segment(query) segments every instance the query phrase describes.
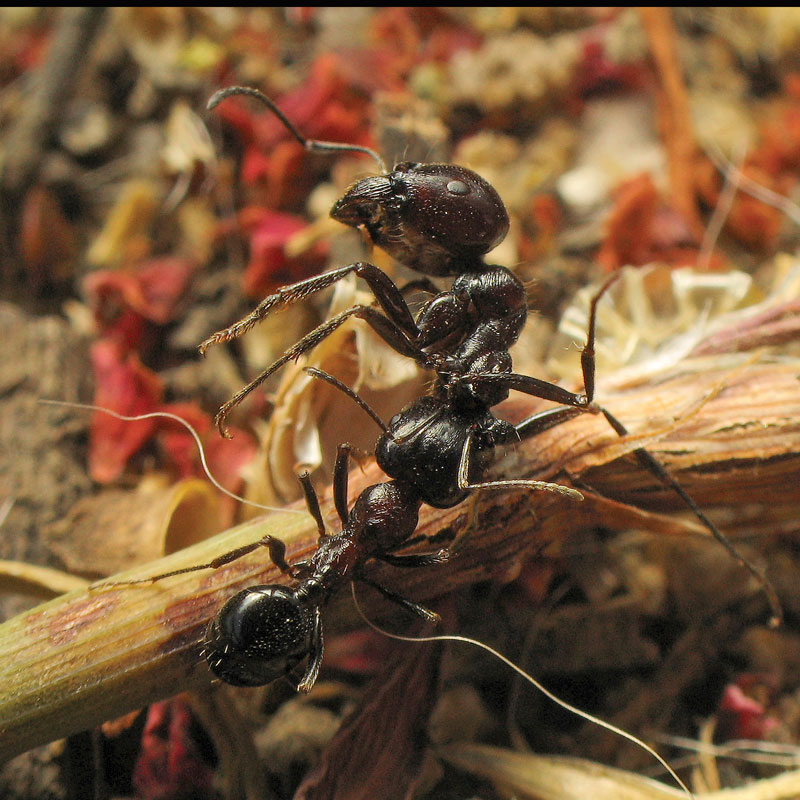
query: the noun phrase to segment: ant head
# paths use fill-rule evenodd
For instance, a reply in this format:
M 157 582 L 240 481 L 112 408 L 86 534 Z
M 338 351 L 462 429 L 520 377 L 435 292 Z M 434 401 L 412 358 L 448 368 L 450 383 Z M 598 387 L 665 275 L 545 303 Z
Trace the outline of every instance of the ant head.
M 282 585 L 263 585 L 249 588 L 236 595 L 227 602 L 208 626 L 204 643 L 206 658 L 213 673 L 227 683 L 238 686 L 257 686 L 264 685 L 286 674 L 309 654 L 313 615 L 311 608 L 294 590 Z
M 387 175 L 366 178 L 353 185 L 333 207 L 331 216 L 344 224 L 365 228 L 374 243 L 406 265 L 432 276 L 457 275 L 472 267 L 479 269 L 482 256 L 501 242 L 508 231 L 509 219 L 504 205 L 495 189 L 477 174 L 463 167 L 444 164 L 419 164 L 407 162 L 399 164 Z

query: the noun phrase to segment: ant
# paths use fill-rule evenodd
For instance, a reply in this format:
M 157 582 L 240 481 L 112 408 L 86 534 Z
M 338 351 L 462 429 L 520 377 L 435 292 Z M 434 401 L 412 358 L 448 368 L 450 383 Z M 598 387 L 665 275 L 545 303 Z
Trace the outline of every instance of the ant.
M 523 488 L 546 490 L 582 499 L 581 493 L 560 484 L 523 480 L 474 482 L 476 470 L 483 470 L 497 443 L 519 438 L 525 432 L 523 423 L 516 427 L 494 417 L 488 409 L 480 412 L 447 405 L 429 396 L 408 405 L 386 426 L 364 400 L 336 378 L 316 368 L 306 368 L 312 376 L 327 381 L 356 401 L 384 429 L 375 452 L 380 466 L 393 480 L 366 487 L 348 512 L 347 496 L 350 444 L 339 444 L 333 478 L 333 499 L 343 529 L 335 536 L 326 531 L 318 499 L 307 471 L 298 476 L 309 512 L 316 522 L 319 535 L 318 546 L 310 560 L 290 565 L 286 560 L 284 543 L 269 534 L 208 564 L 183 569 L 178 572 L 218 567 L 263 546 L 267 547 L 272 561 L 283 573 L 298 581 L 293 588 L 278 584 L 249 587 L 228 600 L 209 625 L 204 642 L 203 654 L 215 675 L 231 685 L 260 686 L 290 673 L 304 658 L 308 661 L 302 678 L 296 684 L 297 691 L 309 692 L 319 672 L 323 651 L 321 609 L 343 582 L 356 581 L 370 585 L 391 601 L 429 622 L 437 622 L 438 615 L 367 578 L 361 567 L 370 559 L 376 559 L 397 567 L 419 567 L 447 562 L 454 552 L 446 548 L 430 554 L 398 554 L 394 552 L 422 540 L 413 538 L 422 502 L 441 508 L 456 506 L 473 490 Z M 481 457 L 473 462 L 469 457 L 473 447 Z M 402 450 L 403 437 L 410 452 Z
M 483 256 L 503 240 L 509 225 L 508 213 L 496 190 L 476 173 L 456 165 L 401 162 L 390 171 L 371 148 L 305 139 L 271 100 L 256 89 L 234 86 L 217 92 L 208 103 L 209 110 L 233 94 L 251 96 L 266 105 L 305 148 L 313 152 L 359 152 L 372 156 L 383 174 L 359 180 L 333 206 L 331 217 L 366 232 L 372 242 L 425 276 L 400 288 L 380 269 L 366 262 L 357 262 L 276 290 L 243 319 L 205 339 L 199 349 L 238 338 L 274 310 L 293 304 L 353 274 L 365 280 L 380 307 L 355 305 L 317 326 L 219 409 L 215 422 L 222 436 L 228 436 L 225 420 L 232 409 L 284 364 L 307 353 L 352 316 L 362 319 L 391 347 L 436 374 L 432 393 L 411 403 L 385 425 L 354 391 L 320 370 L 308 370 L 352 397 L 384 430 L 376 446 L 377 462 L 392 480 L 366 488 L 348 512 L 346 498 L 349 445 L 340 445 L 333 477 L 334 501 L 343 529 L 336 537 L 326 533 L 316 495 L 306 472 L 299 476 L 308 508 L 319 528 L 319 545 L 311 561 L 288 565 L 283 544 L 272 535 L 195 569 L 219 566 L 265 545 L 275 565 L 298 582 L 295 587 L 253 586 L 228 601 L 207 629 L 204 652 L 214 674 L 235 685 L 257 685 L 289 673 L 306 657 L 308 666 L 296 687 L 307 692 L 316 680 L 322 657 L 321 609 L 338 586 L 350 578 L 373 585 L 389 599 L 427 620 L 436 618 L 430 611 L 366 579 L 361 568 L 372 557 L 397 566 L 421 566 L 446 561 L 452 551 L 423 555 L 397 555 L 395 551 L 412 543 L 421 502 L 442 508 L 455 506 L 475 490 L 523 487 L 554 491 L 580 498 L 579 492 L 557 484 L 520 480 L 480 482 L 475 476 L 487 466 L 496 445 L 535 436 L 582 413 L 602 414 L 619 437 L 629 432 L 611 412 L 594 402 L 595 324 L 598 302 L 617 276 L 608 279 L 592 300 L 586 344 L 581 354 L 584 394 L 575 393 L 543 380 L 513 372 L 509 349 L 519 336 L 527 317 L 527 296 L 522 282 L 506 267 L 485 264 Z M 777 622 L 782 614 L 774 589 L 756 567 L 741 556 L 681 486 L 645 448 L 633 451 L 640 463 L 675 492 L 729 553 L 760 581 Z M 560 404 L 514 426 L 495 417 L 490 409 L 506 398 L 512 389 Z M 433 295 L 414 316 L 404 296 L 411 288 Z M 429 278 L 455 276 L 449 291 L 440 291 Z
M 349 511 L 347 504 L 350 444 L 339 444 L 333 478 L 333 496 L 342 528 L 337 536 L 326 531 L 317 496 L 307 471 L 298 475 L 309 512 L 315 520 L 319 534 L 319 544 L 311 559 L 291 565 L 286 561 L 284 542 L 269 535 L 231 555 L 237 557 L 265 545 L 275 566 L 298 582 L 294 588 L 279 584 L 249 587 L 228 600 L 209 625 L 204 640 L 203 654 L 215 675 L 231 685 L 259 687 L 288 674 L 306 657 L 307 662 L 303 676 L 295 683 L 298 691 L 309 692 L 316 680 L 323 656 L 323 636 L 321 609 L 341 583 L 353 580 L 372 586 L 389 600 L 430 622 L 438 621 L 438 615 L 366 577 L 362 570 L 363 563 L 373 558 L 398 567 L 415 567 L 445 562 L 449 556 L 447 549 L 429 554 L 397 555 L 395 551 L 410 544 L 417 525 L 421 499 L 412 486 L 405 481 L 391 481 L 372 485 L 363 490 Z M 215 563 L 188 569 L 219 566 Z

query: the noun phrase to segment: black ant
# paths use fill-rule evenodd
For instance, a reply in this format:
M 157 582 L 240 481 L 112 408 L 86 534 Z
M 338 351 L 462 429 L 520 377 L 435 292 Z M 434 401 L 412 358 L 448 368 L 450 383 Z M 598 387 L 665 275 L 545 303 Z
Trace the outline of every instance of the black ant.
M 320 530 L 319 547 L 310 561 L 289 566 L 282 543 L 271 536 L 226 555 L 206 567 L 218 566 L 266 545 L 276 566 L 299 582 L 295 587 L 267 586 L 249 588 L 227 602 L 208 629 L 204 651 L 214 673 L 231 684 L 258 685 L 288 673 L 306 657 L 309 661 L 297 688 L 308 691 L 316 678 L 322 655 L 321 608 L 341 582 L 353 579 L 369 583 L 361 568 L 371 557 L 400 566 L 419 566 L 446 561 L 449 550 L 427 555 L 397 555 L 394 551 L 411 543 L 421 502 L 444 508 L 458 504 L 474 489 L 539 488 L 581 496 L 566 486 L 521 480 L 480 482 L 475 476 L 485 468 L 497 444 L 528 438 L 583 413 L 601 413 L 620 437 L 628 434 L 627 428 L 606 409 L 594 403 L 595 323 L 598 300 L 617 276 L 609 280 L 592 299 L 586 345 L 581 358 L 585 394 L 573 393 L 547 381 L 513 373 L 509 348 L 518 338 L 527 318 L 527 296 L 522 282 L 506 267 L 485 264 L 482 257 L 505 237 L 510 220 L 496 190 L 473 171 L 455 165 L 400 163 L 390 172 L 371 148 L 306 140 L 266 95 L 247 87 L 231 87 L 214 94 L 208 108 L 237 93 L 255 98 L 270 108 L 308 151 L 363 152 L 374 158 L 384 174 L 356 182 L 334 206 L 330 215 L 343 223 L 366 231 L 371 241 L 408 266 L 431 277 L 456 276 L 450 290 L 441 292 L 426 276 L 400 289 L 381 269 L 361 261 L 285 287 L 264 299 L 249 315 L 201 343 L 201 353 L 212 344 L 237 338 L 274 310 L 290 305 L 354 273 L 366 281 L 381 308 L 356 304 L 315 328 L 220 408 L 215 421 L 224 437 L 226 416 L 242 399 L 283 365 L 307 353 L 352 316 L 363 319 L 395 350 L 437 374 L 432 393 L 408 405 L 385 426 L 352 390 L 319 370 L 311 372 L 348 394 L 368 410 L 384 431 L 376 447 L 377 462 L 393 480 L 366 488 L 348 513 L 346 500 L 348 447 L 341 445 L 334 474 L 334 500 L 343 528 L 338 536 L 327 535 L 308 474 L 300 475 L 308 506 Z M 633 452 L 644 467 L 673 489 L 734 558 L 760 580 L 777 621 L 782 613 L 773 589 L 760 572 L 737 552 L 685 491 L 647 450 L 640 448 Z M 512 389 L 561 404 L 514 426 L 495 417 L 490 409 L 506 398 Z M 434 295 L 414 317 L 403 295 L 411 288 Z M 385 596 L 426 619 L 434 618 L 430 611 L 373 583 Z
M 333 478 L 333 496 L 343 530 L 335 536 L 326 531 L 316 494 L 307 471 L 299 475 L 308 509 L 319 527 L 319 545 L 310 560 L 290 565 L 285 558 L 285 546 L 280 540 L 268 535 L 258 542 L 235 553 L 235 558 L 260 546 L 267 546 L 275 566 L 298 582 L 296 586 L 270 585 L 250 587 L 228 600 L 209 626 L 204 641 L 204 654 L 213 672 L 227 683 L 242 686 L 263 685 L 288 674 L 304 659 L 308 659 L 304 673 L 297 683 L 298 691 L 309 691 L 316 680 L 323 654 L 323 636 L 321 610 L 335 590 L 344 582 L 358 581 L 373 587 L 388 599 L 429 622 L 438 621 L 438 615 L 382 586 L 366 576 L 362 569 L 366 561 L 373 558 L 397 567 L 415 567 L 443 563 L 450 555 L 445 549 L 429 554 L 397 555 L 395 551 L 410 544 L 417 525 L 421 499 L 412 486 L 404 481 L 391 481 L 372 485 L 363 490 L 349 511 L 347 503 L 349 444 L 341 444 L 338 449 Z

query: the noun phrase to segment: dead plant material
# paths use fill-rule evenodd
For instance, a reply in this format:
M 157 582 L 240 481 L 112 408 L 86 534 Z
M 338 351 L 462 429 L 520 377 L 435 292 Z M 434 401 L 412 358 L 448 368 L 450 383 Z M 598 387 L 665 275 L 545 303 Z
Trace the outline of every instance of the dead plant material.
M 700 217 L 695 197 L 694 179 L 696 158 L 698 151 L 693 130 L 688 91 L 683 76 L 678 50 L 678 36 L 672 17 L 671 9 L 664 7 L 641 7 L 638 12 L 647 36 L 658 79 L 656 94 L 660 131 L 667 152 L 672 201 L 676 209 L 680 211 L 698 239 L 702 237 L 704 225 Z
M 509 580 L 517 575 L 525 558 L 548 544 L 556 545 L 572 532 L 598 525 L 610 530 L 637 527 L 662 536 L 704 536 L 703 528 L 683 511 L 679 499 L 640 468 L 631 451 L 644 444 L 733 538 L 740 534 L 768 536 L 797 533 L 800 495 L 790 488 L 800 483 L 800 407 L 797 401 L 800 360 L 795 357 L 757 361 L 746 355 L 685 360 L 654 379 L 600 398 L 634 432 L 624 440 L 617 437 L 600 416 L 585 415 L 510 450 L 498 462 L 495 474 L 568 482 L 584 491 L 585 501 L 571 503 L 547 493 L 483 493 L 478 502 L 477 525 L 469 546 L 447 565 L 404 571 L 374 567 L 378 580 L 420 603 L 448 593 L 460 585 L 483 580 Z M 248 585 L 286 581 L 263 553 L 254 553 L 214 571 L 193 572 L 152 584 L 81 589 L 19 616 L 0 627 L 0 758 L 12 756 L 36 745 L 92 726 L 183 690 L 208 686 L 212 677 L 199 655 L 201 638 L 208 621 L 225 600 Z M 278 513 L 252 521 L 193 547 L 110 579 L 132 580 L 199 563 L 270 533 L 285 539 L 290 562 L 309 556 L 316 544 L 315 524 L 307 514 Z M 463 530 L 474 519 L 466 504 L 446 511 L 423 507 L 419 532 L 437 539 L 437 547 Z M 339 595 L 326 611 L 326 629 L 334 633 L 359 625 L 348 597 Z M 352 478 L 351 497 L 382 478 L 374 464 Z M 518 419 L 539 407 L 527 399 L 505 404 L 500 415 Z M 325 496 L 324 510 L 331 519 L 330 496 Z M 371 593 L 368 608 L 379 616 Z

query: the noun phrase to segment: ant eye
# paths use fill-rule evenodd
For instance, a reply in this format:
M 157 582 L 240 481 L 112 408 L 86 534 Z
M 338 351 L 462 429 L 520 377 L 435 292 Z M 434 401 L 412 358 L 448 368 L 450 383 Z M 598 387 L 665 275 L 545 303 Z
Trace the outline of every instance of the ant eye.
M 446 185 L 447 190 L 452 194 L 457 195 L 465 195 L 469 193 L 469 189 L 467 185 L 463 181 L 457 180 L 450 180 Z

